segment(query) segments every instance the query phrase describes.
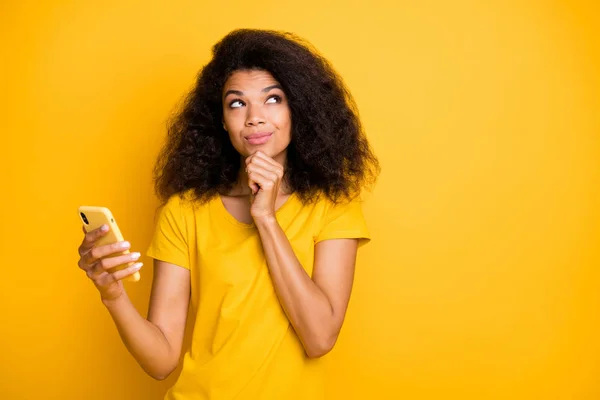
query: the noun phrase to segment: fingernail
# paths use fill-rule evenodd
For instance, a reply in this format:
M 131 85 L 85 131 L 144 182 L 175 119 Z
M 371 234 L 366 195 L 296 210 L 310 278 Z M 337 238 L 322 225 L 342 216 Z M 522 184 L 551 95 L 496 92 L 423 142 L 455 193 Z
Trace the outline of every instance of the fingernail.
M 128 248 L 130 245 L 130 243 L 126 241 L 125 241 L 121 243 L 120 246 L 122 248 Z
M 132 269 L 135 270 L 139 270 L 143 265 L 143 263 L 139 262 L 141 263 L 137 263 L 132 266 Z
M 138 252 L 133 252 L 135 253 L 131 253 L 131 258 L 133 259 L 137 259 L 142 255 Z
M 108 227 L 105 223 L 104 225 L 102 225 L 100 230 L 102 231 L 100 232 L 104 232 L 108 231 Z

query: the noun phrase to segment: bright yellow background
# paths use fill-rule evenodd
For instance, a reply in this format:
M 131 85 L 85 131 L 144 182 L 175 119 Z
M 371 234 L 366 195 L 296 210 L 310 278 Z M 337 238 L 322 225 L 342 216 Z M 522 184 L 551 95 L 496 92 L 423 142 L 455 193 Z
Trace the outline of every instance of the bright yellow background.
M 151 167 L 164 136 L 165 119 L 192 84 L 197 71 L 208 59 L 211 45 L 234 27 L 289 29 L 307 38 L 331 60 L 355 95 L 366 129 L 383 166 L 381 180 L 364 208 L 375 240 L 361 252 L 350 310 L 338 345 L 328 357 L 331 399 L 600 399 L 600 192 L 600 7 L 593 1 L 504 2 L 409 0 L 401 2 L 311 1 L 156 2 L 4 1 L 0 4 L 2 116 L 2 273 L 0 279 L 0 399 L 158 399 L 174 379 L 159 383 L 144 375 L 125 349 L 92 284 L 76 266 L 76 250 L 81 237 L 76 207 L 83 203 L 110 206 L 135 250 L 144 250 L 150 238 L 156 201 L 151 188 Z M 140 284 L 128 284 L 129 292 L 141 312 L 146 313 L 152 270 L 147 259 Z

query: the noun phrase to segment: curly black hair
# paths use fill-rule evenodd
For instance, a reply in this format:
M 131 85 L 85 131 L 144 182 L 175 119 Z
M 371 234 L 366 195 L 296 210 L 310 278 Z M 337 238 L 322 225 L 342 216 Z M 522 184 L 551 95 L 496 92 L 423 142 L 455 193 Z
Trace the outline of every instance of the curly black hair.
M 233 72 L 241 70 L 261 70 L 269 72 L 281 85 L 288 99 L 292 119 L 291 138 L 287 151 L 284 180 L 303 203 L 308 203 L 323 195 L 335 203 L 344 198 L 350 199 L 375 182 L 380 171 L 379 163 L 364 134 L 353 98 L 338 75 L 327 61 L 309 44 L 292 33 L 263 30 L 241 29 L 229 33 L 213 47 L 213 59 L 199 72 L 195 86 L 185 99 L 182 108 L 169 124 L 167 139 L 154 168 L 155 190 L 164 203 L 174 194 L 181 194 L 192 189 L 195 199 L 203 202 L 232 188 L 238 177 L 241 160 L 222 125 L 223 112 L 222 93 L 225 82 Z

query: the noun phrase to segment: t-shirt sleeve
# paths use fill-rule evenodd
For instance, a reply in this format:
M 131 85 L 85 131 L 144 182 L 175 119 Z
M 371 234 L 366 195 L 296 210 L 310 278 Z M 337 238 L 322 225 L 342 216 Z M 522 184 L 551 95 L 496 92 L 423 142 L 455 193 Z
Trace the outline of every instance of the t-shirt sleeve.
M 315 239 L 315 243 L 325 240 L 331 239 L 354 238 L 359 239 L 359 247 L 369 242 L 371 238 L 362 210 L 362 204 L 359 197 L 349 202 L 339 203 L 330 207 L 326 213 L 324 222 L 320 231 Z
M 167 202 L 160 211 L 151 242 L 146 253 L 149 257 L 183 267 L 190 270 L 189 259 L 189 255 L 184 214 L 182 207 L 182 201 L 178 195 L 174 195 Z

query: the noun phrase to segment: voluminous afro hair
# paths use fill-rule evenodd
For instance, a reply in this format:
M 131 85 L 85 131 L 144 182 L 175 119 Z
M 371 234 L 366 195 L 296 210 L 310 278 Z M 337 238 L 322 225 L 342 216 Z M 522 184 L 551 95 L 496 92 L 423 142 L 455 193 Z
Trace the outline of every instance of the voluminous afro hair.
M 356 106 L 351 95 L 329 63 L 309 44 L 292 34 L 272 31 L 243 29 L 231 32 L 213 47 L 213 58 L 199 73 L 195 86 L 186 98 L 180 111 L 169 124 L 167 140 L 154 168 L 155 188 L 162 201 L 168 200 L 172 195 L 192 191 L 196 200 L 203 202 L 220 193 L 225 193 L 232 188 L 238 177 L 241 160 L 222 125 L 223 112 L 222 95 L 224 84 L 233 72 L 241 70 L 263 70 L 269 72 L 281 85 L 288 99 L 292 120 L 291 141 L 288 149 L 284 180 L 305 204 L 324 194 L 335 203 L 344 198 L 349 199 L 360 193 L 363 188 L 374 183 L 380 170 L 379 164 L 367 141 L 360 123 Z

